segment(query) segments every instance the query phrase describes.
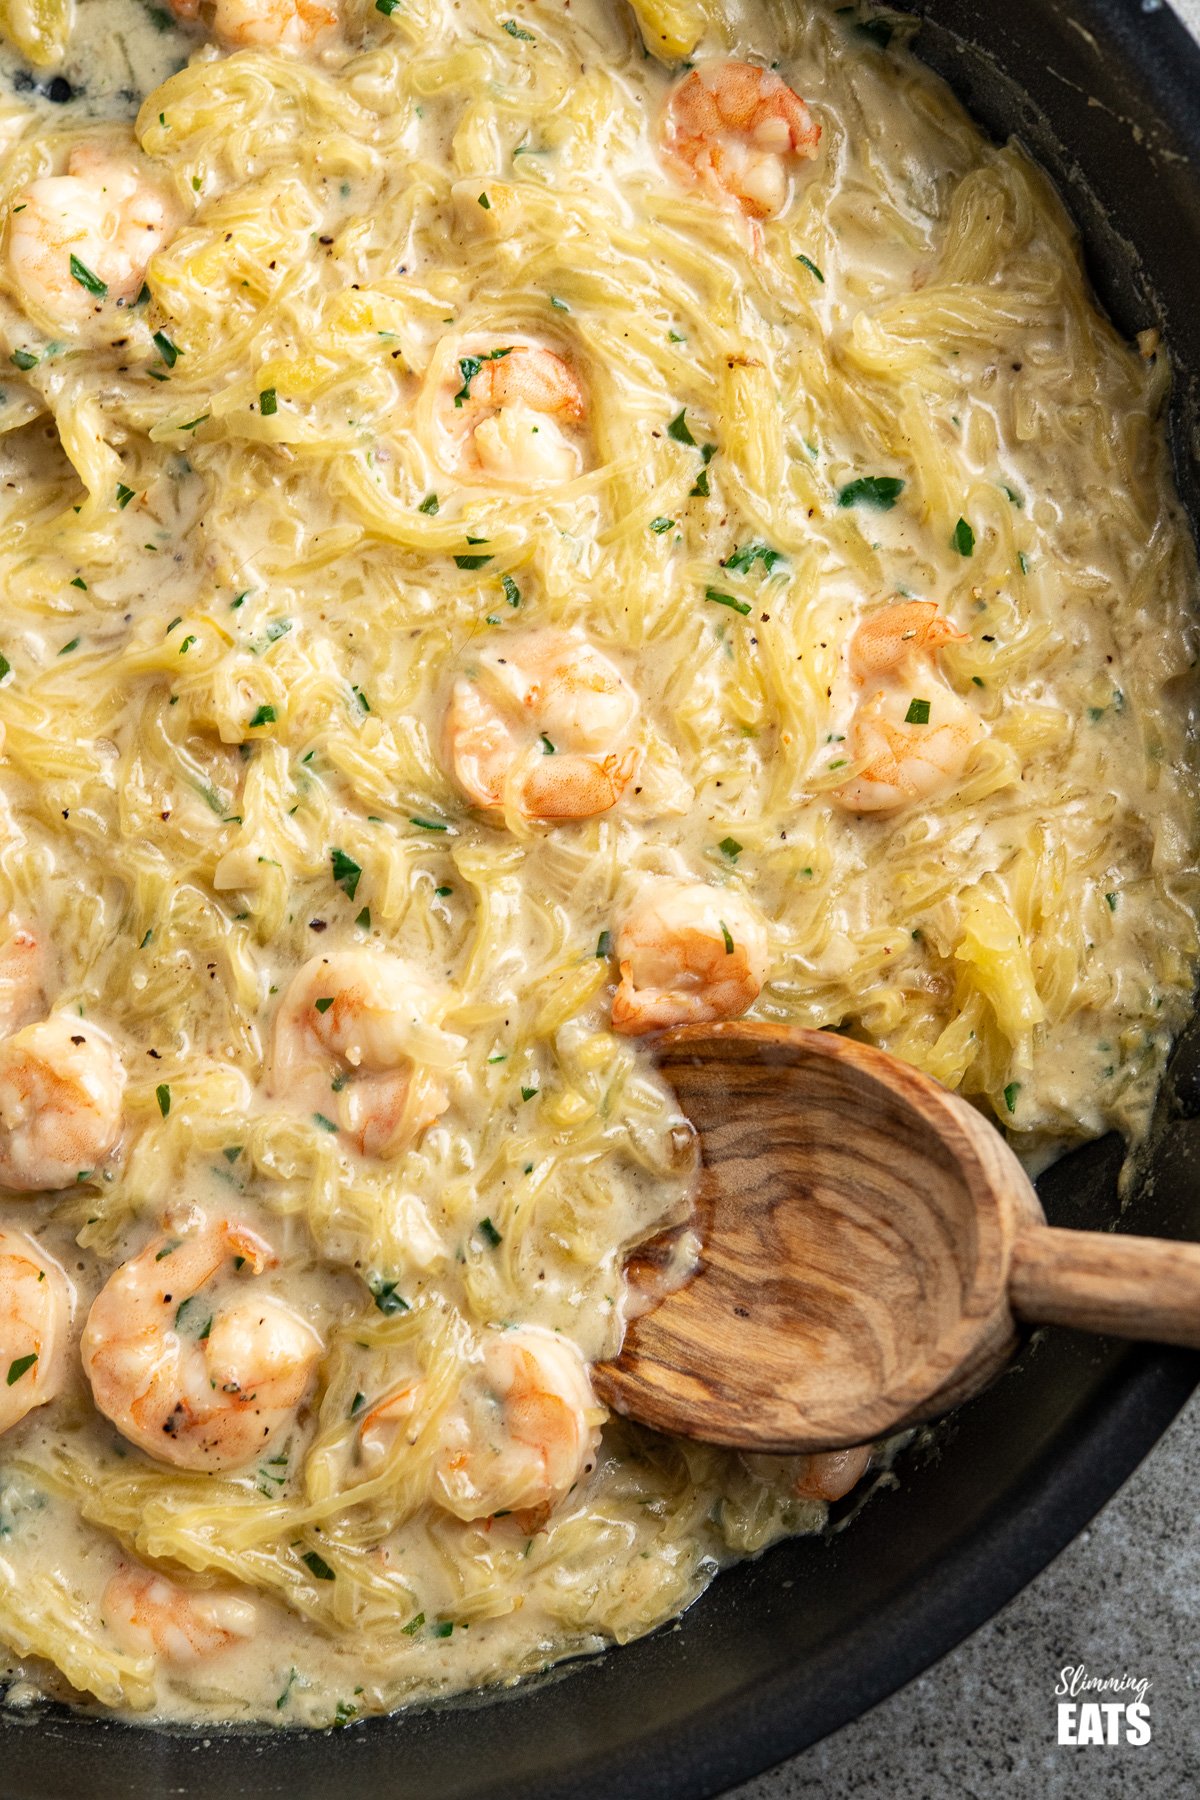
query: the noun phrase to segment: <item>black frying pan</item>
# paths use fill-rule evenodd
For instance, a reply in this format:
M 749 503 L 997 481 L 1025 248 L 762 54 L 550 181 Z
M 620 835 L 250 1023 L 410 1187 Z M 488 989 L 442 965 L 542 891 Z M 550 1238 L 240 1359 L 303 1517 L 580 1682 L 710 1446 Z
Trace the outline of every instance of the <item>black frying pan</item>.
M 1004 1603 L 1068 1542 L 1146 1454 L 1200 1379 L 1200 1356 L 1051 1333 L 1029 1349 L 1016 1369 L 939 1432 L 936 1449 L 905 1461 L 899 1490 L 878 1495 L 844 1535 L 788 1543 L 718 1579 L 681 1625 L 498 1700 L 466 1702 L 325 1734 L 167 1735 L 47 1708 L 24 1723 L 0 1722 L 1 1800 L 154 1800 L 174 1794 L 202 1800 L 372 1800 L 396 1794 L 430 1800 L 674 1800 L 715 1794 L 834 1730 L 922 1670 Z M 1200 52 L 1168 10 L 1136 0 L 924 0 L 918 49 L 998 137 L 1016 132 L 1057 179 L 1085 235 L 1095 287 L 1124 332 L 1160 325 L 1177 361 L 1173 427 L 1180 487 L 1200 520 Z M 1200 1024 L 1178 1048 L 1146 1177 L 1121 1218 L 1122 1229 L 1200 1239 Z M 1120 1146 L 1111 1138 L 1066 1158 L 1039 1184 L 1051 1222 L 1092 1226 L 1115 1218 Z

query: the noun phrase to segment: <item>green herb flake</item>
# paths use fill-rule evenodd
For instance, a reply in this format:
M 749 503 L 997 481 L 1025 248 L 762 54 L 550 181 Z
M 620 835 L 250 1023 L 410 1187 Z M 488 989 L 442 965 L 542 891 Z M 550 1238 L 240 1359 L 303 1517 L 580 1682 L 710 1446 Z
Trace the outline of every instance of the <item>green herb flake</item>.
M 437 493 L 429 493 L 420 504 L 417 510 L 421 513 L 430 516 L 436 516 L 439 511 L 439 501 Z
M 718 920 L 725 945 L 725 950 L 727 955 L 733 955 L 735 947 L 734 941 L 724 921 Z
M 514 18 L 502 21 L 502 28 L 513 38 L 517 40 L 531 43 L 536 41 L 534 36 L 520 27 Z
M 665 517 L 658 517 L 651 521 L 649 529 L 657 535 L 661 535 L 672 528 L 676 524 L 673 519 Z
M 710 497 L 708 466 L 716 452 L 716 444 L 704 444 L 701 448 L 703 467 L 695 483 L 688 493 L 688 497 Z
M 743 616 L 748 615 L 752 609 L 750 603 L 710 587 L 705 589 L 705 600 L 731 609 Z
M 11 1387 L 38 1362 L 38 1353 L 32 1352 L 13 1360 L 10 1364 L 7 1372 L 6 1385 Z
M 335 1572 L 317 1551 L 313 1550 L 302 1553 L 301 1558 L 316 1579 L 322 1581 L 333 1581 L 335 1577 Z
M 612 932 L 606 929 L 600 933 L 597 942 L 595 953 L 596 958 L 608 958 L 612 952 Z
M 1115 913 L 1118 904 L 1119 896 L 1116 892 L 1107 892 L 1105 895 L 1106 902 L 1111 912 Z
M 546 734 L 542 733 L 539 740 L 542 745 L 542 751 L 543 755 L 552 755 L 556 754 L 556 747 Z
M 135 491 L 131 488 L 122 483 L 117 485 L 116 498 L 119 509 L 123 510 L 135 496 Z
M 275 415 L 278 409 L 277 393 L 275 388 L 271 387 L 260 391 L 259 400 L 260 415 L 264 417 Z
M 65 644 L 57 653 L 60 657 L 71 653 L 78 648 L 81 641 L 80 637 L 76 636 Z
M 431 1634 L 437 1639 L 448 1639 L 452 1634 L 454 1626 L 453 1621 L 438 1621 L 431 1626 Z
M 533 1087 L 521 1086 L 521 1093 L 522 1101 L 526 1102 L 536 1096 L 539 1091 L 538 1087 Z
M 552 293 L 549 297 L 550 304 L 553 309 L 562 311 L 566 313 L 570 313 L 571 309 L 567 302 Z
M 687 446 L 695 447 L 696 441 L 687 425 L 685 408 L 668 424 L 668 436 L 674 441 Z
M 357 927 L 369 931 L 372 925 L 370 909 L 368 907 L 364 907 L 357 916 L 354 922 Z
M 325 1115 L 315 1111 L 312 1115 L 313 1122 L 321 1129 L 331 1134 L 335 1134 L 338 1130 L 337 1124 Z
M 103 300 L 108 295 L 108 285 L 92 272 L 73 252 L 69 258 L 70 273 L 74 280 L 96 298 Z
M 7 658 L 0 652 L 0 681 L 2 681 L 8 676 L 11 671 L 11 665 Z
M 931 701 L 925 699 L 913 698 L 910 702 L 905 718 L 905 723 L 913 725 L 927 725 L 930 720 Z
M 71 580 L 70 585 L 75 588 L 85 592 L 89 590 L 86 582 L 82 577 L 77 576 Z
M 198 426 L 209 418 L 210 414 L 206 412 L 187 422 L 181 423 L 178 428 L 180 431 L 187 432 L 194 431 Z
M 381 1280 L 371 1284 L 371 1290 L 377 1309 L 386 1316 L 392 1316 L 409 1310 L 409 1304 L 396 1290 L 398 1285 L 396 1280 Z
M 341 887 L 349 899 L 354 900 L 362 871 L 361 866 L 339 848 L 334 848 L 330 851 L 332 876 L 336 885 Z
M 785 560 L 783 553 L 777 551 L 764 543 L 750 543 L 735 550 L 726 560 L 723 566 L 737 573 L 744 574 L 751 571 L 756 561 L 760 561 L 768 574 L 774 570 L 778 563 Z
M 270 704 L 262 704 L 256 710 L 249 723 L 249 728 L 253 729 L 267 724 L 276 722 L 277 715 L 274 706 Z
M 180 645 L 179 651 L 179 655 L 186 655 L 192 646 L 198 641 L 195 635 L 187 635 Z
M 328 1011 L 334 1003 L 334 997 L 330 996 L 318 997 L 314 1002 L 314 1007 L 317 1012 L 322 1015 Z
M 390 16 L 402 4 L 402 0 L 375 0 L 375 9 L 386 16 Z
M 293 1666 L 289 1673 L 285 1686 L 275 1702 L 276 1710 L 282 1710 L 288 1702 L 292 1688 L 297 1678 L 297 1670 Z
M 495 1249 L 503 1242 L 502 1235 L 495 1227 L 490 1217 L 484 1217 L 479 1223 L 479 1232 L 489 1247 Z
M 1006 1107 L 1010 1115 L 1015 1113 L 1016 1100 L 1019 1093 L 1021 1084 L 1015 1082 L 1007 1085 L 1003 1091 L 1003 1095 Z
M 419 1612 L 401 1629 L 405 1635 L 414 1636 L 425 1624 L 425 1616 L 423 1612 Z
M 156 1087 L 156 1098 L 161 1116 L 165 1119 L 169 1114 L 171 1107 L 171 1093 L 169 1085 L 164 1083 Z
M 455 554 L 453 559 L 457 567 L 462 570 L 471 571 L 484 567 L 493 560 L 492 554 Z M 487 542 L 483 539 L 476 540 L 468 538 L 467 542 Z
M 960 517 L 956 525 L 952 540 L 953 548 L 965 559 L 973 556 L 976 539 L 972 528 L 967 520 Z
M 798 253 L 796 260 L 821 284 L 825 284 L 825 277 L 820 268 L 806 255 Z
M 900 478 L 884 476 L 867 476 L 858 478 L 841 489 L 838 498 L 839 507 L 867 506 L 881 511 L 891 511 L 905 486 L 905 482 Z
M 231 1164 L 236 1161 L 242 1152 L 243 1146 L 239 1145 L 230 1145 L 223 1148 L 221 1153 L 225 1160 Z
M 162 360 L 169 368 L 173 368 L 182 353 L 176 345 L 161 331 L 157 331 L 152 335 L 152 340 L 158 350 Z
M 20 371 L 27 371 L 38 365 L 39 357 L 35 354 L 22 349 L 17 349 L 10 355 L 10 360 Z
M 734 863 L 742 852 L 744 846 L 730 836 L 720 841 L 719 848 L 724 856 Z
M 349 1409 L 348 1417 L 352 1418 L 356 1415 L 363 1405 L 365 1401 L 365 1396 L 361 1391 L 357 1391 L 354 1396 Z
M 453 888 L 448 885 L 442 885 L 435 888 L 435 895 L 438 897 L 449 897 L 453 892 Z
M 479 206 L 485 210 L 491 210 L 491 204 L 486 192 L 481 192 L 477 197 Z
M 447 833 L 450 829 L 448 823 L 430 820 L 419 817 L 411 817 L 409 821 L 413 826 L 426 830 Z

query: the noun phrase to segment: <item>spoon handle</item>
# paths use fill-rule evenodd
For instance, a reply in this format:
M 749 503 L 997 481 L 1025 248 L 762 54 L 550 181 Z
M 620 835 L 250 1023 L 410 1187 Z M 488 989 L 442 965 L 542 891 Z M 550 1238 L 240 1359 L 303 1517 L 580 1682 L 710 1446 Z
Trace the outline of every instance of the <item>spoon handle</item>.
M 1059 1324 L 1102 1334 L 1200 1348 L 1200 1244 L 1032 1225 L 1019 1233 L 1013 1248 L 1009 1274 L 1009 1296 L 1013 1312 L 1028 1324 Z

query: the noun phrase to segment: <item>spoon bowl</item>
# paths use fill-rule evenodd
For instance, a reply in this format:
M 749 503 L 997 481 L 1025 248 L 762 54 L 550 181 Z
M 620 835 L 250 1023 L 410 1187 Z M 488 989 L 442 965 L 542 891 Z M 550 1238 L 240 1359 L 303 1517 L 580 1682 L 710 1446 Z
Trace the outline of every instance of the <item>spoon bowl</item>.
M 811 1452 L 862 1444 L 951 1410 L 996 1376 L 1019 1347 L 1022 1324 L 1057 1321 L 1200 1346 L 1200 1247 L 1051 1229 L 1021 1165 L 1000 1133 L 973 1106 L 883 1051 L 828 1032 L 735 1021 L 674 1029 L 659 1040 L 658 1062 L 701 1140 L 696 1222 L 703 1248 L 693 1277 L 630 1325 L 620 1355 L 594 1370 L 596 1390 L 608 1405 L 660 1430 L 754 1451 Z

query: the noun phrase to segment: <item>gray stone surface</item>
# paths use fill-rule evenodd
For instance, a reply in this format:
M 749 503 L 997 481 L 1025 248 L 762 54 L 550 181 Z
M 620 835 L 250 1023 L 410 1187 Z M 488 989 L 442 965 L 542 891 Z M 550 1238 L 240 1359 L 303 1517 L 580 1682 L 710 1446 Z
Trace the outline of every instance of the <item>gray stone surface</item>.
M 933 1669 L 854 1724 L 775 1771 L 736 1790 L 736 1800 L 1003 1800 L 1192 1800 L 1200 1791 L 1200 1541 L 1194 1518 L 1200 1477 L 1200 1400 L 1195 1400 L 1097 1520 L 1017 1599 Z M 1060 1669 L 1082 1663 L 1094 1675 L 1147 1676 L 1152 1739 L 1146 1746 L 1058 1747 L 1055 1688 Z M 1176 0 L 1176 9 L 1200 37 L 1200 0 Z

